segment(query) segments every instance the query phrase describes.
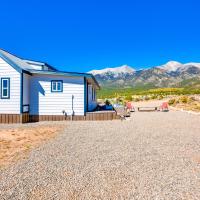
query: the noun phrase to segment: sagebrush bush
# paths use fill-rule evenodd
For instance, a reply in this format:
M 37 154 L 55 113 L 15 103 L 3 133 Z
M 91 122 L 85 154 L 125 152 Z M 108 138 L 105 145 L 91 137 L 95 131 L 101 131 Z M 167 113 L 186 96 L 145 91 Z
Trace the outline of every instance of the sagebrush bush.
M 179 102 L 184 103 L 188 103 L 189 101 L 189 97 L 187 96 L 182 96 L 179 98 Z
M 161 100 L 165 97 L 162 95 L 161 95 L 157 97 L 159 98 L 157 99 Z
M 168 102 L 169 105 L 174 105 L 176 103 L 176 99 L 170 99 Z
M 150 100 L 150 97 L 146 96 L 145 95 L 144 100 Z
M 158 96 L 157 95 L 153 95 L 152 94 L 151 99 L 157 99 Z
M 130 101 L 134 100 L 133 99 L 131 95 L 128 96 L 127 97 L 126 95 L 125 100 Z
M 195 98 L 193 97 L 189 97 L 188 102 L 189 103 L 191 103 L 195 101 Z
M 137 102 L 141 100 L 139 97 L 135 97 L 137 98 L 133 98 L 133 101 Z

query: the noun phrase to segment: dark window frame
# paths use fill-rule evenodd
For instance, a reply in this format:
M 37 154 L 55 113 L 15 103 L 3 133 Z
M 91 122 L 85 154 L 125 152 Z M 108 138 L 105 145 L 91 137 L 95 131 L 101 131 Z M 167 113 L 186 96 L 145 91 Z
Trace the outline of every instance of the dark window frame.
M 56 93 L 63 92 L 63 80 L 51 80 L 51 92 L 55 93 L 54 92 Z M 55 89 L 57 90 L 53 90 L 53 84 L 54 82 L 57 83 L 61 83 L 61 90 L 60 90 Z M 58 88 L 58 86 L 56 87 Z M 56 84 L 56 85 L 57 85 L 58 84 Z
M 10 99 L 10 78 L 8 77 L 2 77 L 1 80 L 1 99 Z M 3 81 L 6 80 L 7 80 L 7 84 L 8 84 L 7 88 L 3 87 Z M 8 90 L 7 93 L 9 95 L 5 96 L 3 94 L 3 90 L 6 89 Z

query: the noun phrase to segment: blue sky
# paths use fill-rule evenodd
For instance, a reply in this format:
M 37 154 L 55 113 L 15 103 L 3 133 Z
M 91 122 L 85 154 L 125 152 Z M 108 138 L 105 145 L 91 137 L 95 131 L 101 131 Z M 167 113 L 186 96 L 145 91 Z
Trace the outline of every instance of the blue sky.
M 133 67 L 139 68 L 143 68 L 162 64 L 170 60 L 176 60 L 182 62 L 200 62 L 200 0 L 103 0 L 58 0 L 54 1 L 46 0 L 7 0 L 1 1 L 0 24 L 0 47 L 22 57 L 37 60 L 44 60 L 61 70 L 86 72 L 92 69 L 100 69 L 106 67 L 112 67 L 127 64 Z

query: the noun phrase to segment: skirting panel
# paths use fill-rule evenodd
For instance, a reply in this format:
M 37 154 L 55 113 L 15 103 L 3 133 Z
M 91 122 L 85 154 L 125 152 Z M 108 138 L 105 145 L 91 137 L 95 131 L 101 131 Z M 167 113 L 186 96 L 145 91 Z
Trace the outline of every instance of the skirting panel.
M 83 116 L 76 116 L 70 117 L 72 116 L 56 115 L 30 115 L 30 122 L 46 121 L 65 121 L 74 120 L 72 121 L 84 120 L 85 117 Z
M 111 112 L 112 111 L 108 112 L 90 112 L 86 113 L 86 120 L 91 121 L 107 120 L 111 120 L 120 119 L 120 118 L 116 113 L 115 111 Z
M 83 120 L 91 121 L 108 120 L 112 120 L 119 119 L 119 117 L 114 111 L 112 112 L 88 112 L 87 111 L 86 116 L 73 116 L 55 115 L 30 115 L 29 113 L 17 114 L 0 114 L 0 123 L 12 124 L 13 123 L 26 123 L 30 122 L 49 121 L 72 121 L 70 120 L 77 121 L 85 121 Z
M 29 113 L 23 113 L 21 116 L 21 121 L 22 123 L 26 123 L 30 122 L 30 117 Z
M 111 112 L 88 112 L 87 111 L 86 116 L 73 116 L 55 115 L 30 115 L 30 122 L 47 121 L 81 121 L 87 120 L 88 121 L 92 121 L 107 120 L 111 120 L 120 119 L 120 118 L 116 113 L 115 111 Z
M 0 114 L 0 123 L 10 124 L 15 123 L 20 123 L 21 121 L 21 115 L 19 114 Z

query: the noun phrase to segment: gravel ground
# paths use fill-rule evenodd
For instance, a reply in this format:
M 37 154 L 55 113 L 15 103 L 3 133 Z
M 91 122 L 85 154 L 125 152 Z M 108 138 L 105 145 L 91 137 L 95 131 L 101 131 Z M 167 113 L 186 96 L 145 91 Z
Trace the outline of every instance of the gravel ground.
M 28 159 L 14 165 L 0 172 L 0 199 L 86 199 L 156 199 L 160 200 L 165 199 L 200 199 L 200 116 L 175 111 L 171 111 L 167 113 L 156 112 L 146 113 L 133 113 L 131 119 L 124 121 L 74 122 L 66 122 L 66 130 L 56 138 L 32 151 Z

